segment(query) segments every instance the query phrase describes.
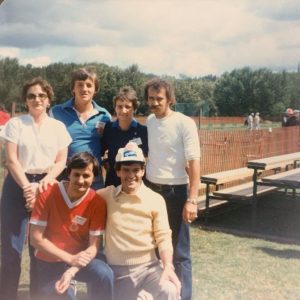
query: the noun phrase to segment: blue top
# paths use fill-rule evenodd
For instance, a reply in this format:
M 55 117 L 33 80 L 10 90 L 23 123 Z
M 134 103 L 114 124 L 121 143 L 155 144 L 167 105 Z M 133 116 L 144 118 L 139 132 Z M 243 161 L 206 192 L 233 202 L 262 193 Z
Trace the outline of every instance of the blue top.
M 56 105 L 52 108 L 50 113 L 54 118 L 63 122 L 64 123 L 72 138 L 72 142 L 69 146 L 68 153 L 68 159 L 74 154 L 79 152 L 86 151 L 91 152 L 98 160 L 100 164 L 101 161 L 101 142 L 100 142 L 105 124 L 111 120 L 111 116 L 108 111 L 104 108 L 100 107 L 94 100 L 92 102 L 93 106 L 98 112 L 83 123 L 80 120 L 74 107 L 74 97 L 62 104 Z
M 106 176 L 105 186 L 113 185 L 117 186 L 121 183 L 119 178 L 117 176 L 114 168 L 115 162 L 115 158 L 117 154 L 119 148 L 124 148 L 129 141 L 136 142 L 143 152 L 146 158 L 148 154 L 148 144 L 147 127 L 139 123 L 135 120 L 133 120 L 128 130 L 126 131 L 121 130 L 118 120 L 113 122 L 107 123 L 104 129 L 103 136 L 101 140 L 102 146 L 102 155 L 104 155 L 105 151 L 108 150 L 108 164 L 109 164 Z

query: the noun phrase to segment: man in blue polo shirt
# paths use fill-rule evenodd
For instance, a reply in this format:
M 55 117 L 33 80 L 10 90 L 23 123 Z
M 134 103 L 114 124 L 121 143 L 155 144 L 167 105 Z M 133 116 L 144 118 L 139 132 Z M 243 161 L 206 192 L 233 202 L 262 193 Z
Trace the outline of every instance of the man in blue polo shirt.
M 88 68 L 80 68 L 72 73 L 71 89 L 73 94 L 73 97 L 62 104 L 57 105 L 52 108 L 50 112 L 51 116 L 63 122 L 66 126 L 72 138 L 72 142 L 69 147 L 68 156 L 69 160 L 73 154 L 80 152 L 87 151 L 93 154 L 101 164 L 101 139 L 105 124 L 111 120 L 111 116 L 106 109 L 97 105 L 93 98 L 95 94 L 99 91 L 99 83 L 95 70 Z M 103 187 L 103 180 L 101 170 L 99 170 L 99 176 L 95 178 L 92 187 L 98 189 Z

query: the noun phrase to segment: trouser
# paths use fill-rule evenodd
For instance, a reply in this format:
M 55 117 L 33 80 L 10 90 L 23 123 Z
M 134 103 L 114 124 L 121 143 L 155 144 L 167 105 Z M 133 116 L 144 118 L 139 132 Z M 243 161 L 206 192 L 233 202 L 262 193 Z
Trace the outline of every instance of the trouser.
M 158 260 L 142 264 L 130 266 L 122 266 L 110 265 L 115 275 L 115 285 L 114 300 L 132 300 L 136 299 L 141 300 L 178 300 L 177 292 L 176 287 L 173 283 L 169 281 L 165 281 L 164 284 L 160 284 L 160 280 L 163 270 L 161 266 Z
M 113 300 L 113 288 L 114 278 L 112 270 L 106 263 L 99 259 L 93 259 L 87 266 L 82 268 L 76 275 L 74 279 L 78 281 L 87 283 L 87 287 L 88 295 L 90 300 Z M 37 259 L 37 268 L 38 282 L 37 286 L 38 294 L 38 299 L 41 300 L 68 299 L 73 300 L 77 299 L 74 287 L 70 286 L 64 294 L 60 295 L 55 291 L 55 283 L 60 279 L 62 274 L 70 267 L 63 262 L 47 262 Z
M 174 263 L 175 271 L 182 285 L 181 294 L 181 300 L 190 300 L 192 297 L 192 271 L 190 251 L 190 240 L 189 225 L 183 221 L 182 213 L 187 197 L 187 184 L 179 185 L 163 185 L 152 183 L 145 179 L 145 184 L 153 190 L 163 196 L 165 200 L 168 213 L 169 224 L 172 231 L 172 240 L 174 251 L 174 255 L 173 259 Z
M 28 233 L 28 223 L 30 216 L 25 207 L 25 201 L 22 189 L 17 184 L 8 172 L 3 185 L 1 201 L 1 257 L 0 280 L 0 299 L 7 300 L 16 300 L 19 281 L 21 270 L 21 263 L 22 253 L 24 245 L 27 241 Z M 34 248 L 29 245 L 30 267 L 30 293 L 33 300 L 36 288 L 36 260 L 34 256 Z M 39 182 L 46 174 L 31 175 L 27 174 L 28 180 L 31 182 Z

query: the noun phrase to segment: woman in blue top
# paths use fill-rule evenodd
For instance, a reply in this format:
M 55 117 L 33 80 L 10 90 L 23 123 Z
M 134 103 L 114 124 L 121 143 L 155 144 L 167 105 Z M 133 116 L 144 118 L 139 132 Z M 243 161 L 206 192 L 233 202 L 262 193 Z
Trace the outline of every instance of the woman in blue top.
M 145 157 L 148 153 L 148 148 L 147 127 L 138 123 L 134 118 L 134 113 L 138 107 L 138 102 L 137 95 L 134 89 L 128 85 L 120 89 L 118 93 L 113 99 L 113 103 L 116 114 L 116 120 L 106 124 L 101 141 L 102 156 L 107 155 L 106 165 L 105 163 L 106 171 L 106 175 L 105 186 L 113 185 L 117 187 L 120 183 L 120 179 L 118 178 L 114 169 L 115 162 L 115 158 L 119 148 L 124 148 L 129 141 L 135 142 L 143 151 Z

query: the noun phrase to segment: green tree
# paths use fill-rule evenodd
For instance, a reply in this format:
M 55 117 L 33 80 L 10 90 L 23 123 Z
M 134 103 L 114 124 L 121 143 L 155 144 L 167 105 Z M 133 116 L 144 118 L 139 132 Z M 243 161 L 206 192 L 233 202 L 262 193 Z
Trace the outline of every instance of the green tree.
M 285 73 L 274 73 L 267 69 L 261 69 L 253 71 L 248 67 L 244 67 L 246 68 L 234 70 L 229 73 L 225 73 L 217 80 L 213 97 L 218 109 L 220 115 L 236 116 L 250 114 L 248 113 L 257 111 L 264 115 L 278 115 L 288 101 L 287 90 L 287 83 Z

